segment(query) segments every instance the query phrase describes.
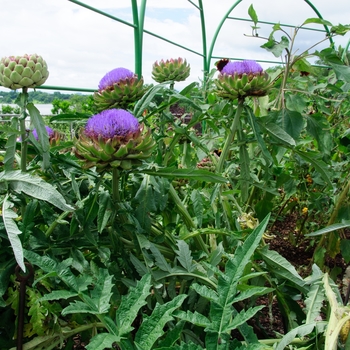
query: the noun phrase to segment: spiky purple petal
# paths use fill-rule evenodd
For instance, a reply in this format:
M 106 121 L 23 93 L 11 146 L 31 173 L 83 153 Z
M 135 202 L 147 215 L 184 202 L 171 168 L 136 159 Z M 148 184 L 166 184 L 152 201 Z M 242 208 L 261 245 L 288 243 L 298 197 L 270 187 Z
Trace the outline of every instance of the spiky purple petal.
M 96 137 L 101 136 L 106 139 L 112 138 L 115 136 L 125 136 L 131 133 L 138 131 L 140 126 L 138 120 L 132 114 L 125 110 L 119 109 L 109 109 L 102 112 L 91 117 L 87 122 L 85 129 L 85 134 L 90 137 Z
M 129 79 L 133 78 L 135 75 L 133 72 L 125 68 L 116 68 L 111 71 L 107 73 L 106 74 L 101 80 L 99 84 L 99 90 L 104 90 L 111 87 L 115 84 L 122 80 Z
M 222 68 L 221 72 L 222 74 L 233 75 L 251 74 L 256 75 L 261 74 L 263 71 L 262 67 L 256 62 L 252 60 L 244 60 L 246 61 L 241 61 L 229 62 Z

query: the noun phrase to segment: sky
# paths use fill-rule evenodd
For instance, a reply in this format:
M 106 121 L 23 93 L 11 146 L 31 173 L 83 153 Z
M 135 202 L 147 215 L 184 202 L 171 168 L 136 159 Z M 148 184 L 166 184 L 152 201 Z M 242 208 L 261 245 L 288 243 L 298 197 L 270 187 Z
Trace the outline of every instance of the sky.
M 111 19 L 68 0 L 18 0 L 14 1 L 0 0 L 0 57 L 35 53 L 42 56 L 47 62 L 50 74 L 44 85 L 77 88 L 97 89 L 100 80 L 110 70 L 120 66 L 135 71 L 133 28 Z M 203 51 L 199 12 L 195 5 L 199 0 L 147 0 L 144 29 L 200 53 Z M 225 21 L 219 33 L 213 52 L 213 56 L 280 62 L 282 58 L 278 57 L 260 47 L 267 40 L 252 37 L 252 22 L 229 19 Z M 305 0 L 241 0 L 229 16 L 248 19 L 248 8 L 253 5 L 259 20 L 296 26 L 300 25 L 308 18 L 318 17 Z M 191 67 L 191 76 L 183 83 L 176 83 L 175 88 L 181 88 L 193 81 L 199 82 L 203 77 L 203 60 L 201 56 L 172 45 L 148 34 L 144 34 L 142 75 L 146 84 L 154 83 L 151 74 L 153 63 L 158 60 L 181 57 L 185 58 Z M 214 34 L 220 23 L 236 0 L 202 0 L 206 26 L 207 48 L 211 46 Z M 350 0 L 310 0 L 324 18 L 334 24 L 350 24 Z M 81 2 L 132 24 L 131 0 L 82 0 Z M 300 53 L 325 38 L 325 33 L 321 31 L 299 30 L 294 43 L 295 53 Z M 259 24 L 259 37 L 269 37 L 273 25 Z M 334 37 L 336 46 L 346 46 L 350 38 L 349 33 L 343 37 Z M 320 24 L 308 24 L 308 28 L 324 29 Z M 320 50 L 329 45 L 329 40 L 313 49 Z M 288 34 L 293 35 L 294 28 L 286 27 Z M 261 63 L 265 69 L 275 63 Z M 211 61 L 212 69 L 217 58 Z M 10 90 L 0 87 L 3 92 Z M 279 38 L 280 34 L 276 33 L 274 37 Z

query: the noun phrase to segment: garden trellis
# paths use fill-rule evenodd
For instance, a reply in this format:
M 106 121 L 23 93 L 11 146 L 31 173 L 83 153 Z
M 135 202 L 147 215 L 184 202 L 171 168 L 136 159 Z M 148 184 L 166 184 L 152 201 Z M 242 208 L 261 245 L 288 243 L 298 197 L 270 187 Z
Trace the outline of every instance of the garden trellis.
M 83 2 L 75 0 L 69 0 L 70 2 L 118 22 L 133 28 L 134 41 L 133 39 L 135 63 L 134 71 L 138 76 L 142 76 L 142 70 L 144 35 L 150 35 L 170 44 L 185 50 L 195 55 L 202 57 L 203 61 L 203 79 L 205 79 L 210 70 L 213 60 L 221 59 L 223 56 L 216 56 L 214 50 L 220 33 L 224 24 L 228 20 L 241 21 L 245 22 L 247 21 L 252 22 L 252 19 L 230 16 L 235 9 L 243 0 L 238 0 L 229 8 L 220 21 L 212 37 L 208 43 L 206 28 L 205 9 L 202 0 L 198 0 L 197 4 L 191 0 L 187 0 L 194 8 L 198 9 L 200 20 L 202 44 L 202 52 L 196 51 L 179 43 L 175 42 L 155 33 L 145 29 L 145 21 L 147 5 L 147 0 L 142 0 L 140 4 L 135 0 L 131 0 L 131 6 L 133 22 L 128 22 L 120 18 L 114 16 L 95 7 L 90 6 Z M 76 91 L 85 92 L 93 92 L 97 89 L 53 86 L 44 85 L 39 89 Z M 332 46 L 333 42 L 330 31 L 327 25 L 323 25 L 324 29 L 303 27 L 300 29 L 318 32 L 323 32 L 329 37 L 329 41 Z M 303 0 L 314 12 L 318 18 L 323 19 L 322 15 L 311 1 L 307 0 Z M 256 61 L 264 63 L 269 63 L 278 65 L 284 62 L 273 60 L 261 60 L 257 59 Z M 228 54 L 226 57 L 233 60 L 242 60 L 246 58 L 242 57 L 231 57 Z M 276 23 L 258 20 L 258 23 L 263 24 L 273 25 Z M 294 28 L 292 24 L 280 24 L 281 27 Z

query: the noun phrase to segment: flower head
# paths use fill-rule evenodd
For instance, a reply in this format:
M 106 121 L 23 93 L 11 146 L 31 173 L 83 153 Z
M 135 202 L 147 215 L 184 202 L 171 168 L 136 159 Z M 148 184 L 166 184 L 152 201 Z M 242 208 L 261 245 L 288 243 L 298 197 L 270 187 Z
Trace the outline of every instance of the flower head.
M 143 86 L 143 77 L 139 79 L 137 75 L 128 69 L 120 67 L 108 72 L 101 80 L 98 87 L 100 89 L 93 95 L 95 103 L 98 110 L 101 111 L 114 108 L 128 108 L 133 103 L 142 97 L 146 90 Z
M 138 120 L 132 114 L 125 110 L 119 109 L 109 109 L 102 112 L 91 117 L 88 121 L 85 128 L 85 134 L 91 138 L 95 137 L 97 138 L 100 136 L 106 139 L 112 138 L 115 136 L 125 136 L 131 133 L 134 133 L 138 131 L 140 126 Z
M 3 57 L 0 61 L 0 84 L 5 87 L 15 90 L 21 88 L 33 88 L 42 85 L 47 79 L 49 75 L 46 62 L 41 56 L 34 54 L 30 55 L 26 54 L 22 56 L 15 56 Z
M 163 58 L 158 64 L 157 60 L 153 65 L 152 73 L 152 77 L 156 82 L 160 83 L 168 81 L 185 81 L 190 74 L 190 66 L 185 59 L 180 57 L 176 59 L 171 58 L 164 61 Z
M 75 153 L 77 157 L 83 160 L 86 168 L 96 166 L 97 171 L 110 170 L 111 168 L 130 169 L 134 166 L 140 164 L 142 159 L 148 158 L 151 154 L 155 145 L 150 129 L 146 131 L 143 125 L 140 125 L 136 117 L 127 111 L 120 109 L 109 109 L 93 116 L 88 120 L 86 126 L 80 131 L 79 138 L 75 140 Z
M 114 84 L 118 84 L 119 82 L 127 79 L 131 79 L 135 77 L 135 74 L 131 71 L 125 68 L 119 67 L 121 68 L 116 68 L 106 74 L 100 81 L 99 86 L 99 90 L 112 89 L 113 89 Z
M 222 59 L 215 64 L 220 73 L 218 77 L 215 81 L 218 95 L 230 99 L 243 98 L 247 96 L 262 96 L 266 95 L 270 81 L 267 75 L 263 70 L 263 69 L 256 61 L 250 60 L 238 61 L 232 62 L 227 59 Z
M 48 126 L 45 126 L 45 128 L 49 137 L 49 139 L 54 136 L 55 133 L 53 129 Z M 32 132 L 32 133 L 34 137 L 38 142 L 39 139 L 38 134 L 36 129 L 35 128 Z

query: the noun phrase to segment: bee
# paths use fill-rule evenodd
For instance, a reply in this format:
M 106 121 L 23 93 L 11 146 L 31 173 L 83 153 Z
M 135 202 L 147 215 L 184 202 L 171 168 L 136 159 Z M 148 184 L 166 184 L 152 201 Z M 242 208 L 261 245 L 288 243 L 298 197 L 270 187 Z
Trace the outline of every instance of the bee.
M 221 72 L 223 68 L 227 65 L 228 62 L 229 64 L 229 59 L 225 58 L 223 59 L 222 59 L 216 62 L 215 65 L 220 72 Z

